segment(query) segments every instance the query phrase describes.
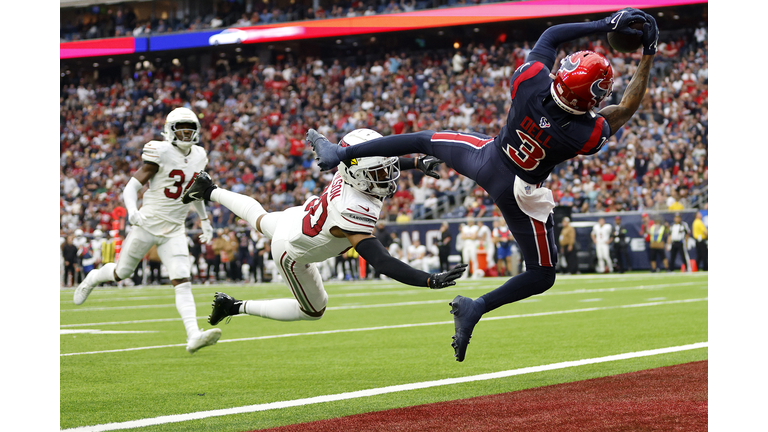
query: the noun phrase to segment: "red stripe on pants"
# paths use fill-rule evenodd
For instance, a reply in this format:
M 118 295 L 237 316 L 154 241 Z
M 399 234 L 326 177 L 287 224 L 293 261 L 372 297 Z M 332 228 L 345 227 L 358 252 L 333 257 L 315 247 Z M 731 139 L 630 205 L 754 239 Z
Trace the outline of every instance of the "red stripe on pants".
M 485 139 L 476 137 L 472 135 L 467 135 L 458 133 L 438 132 L 432 135 L 431 140 L 434 141 L 438 140 L 451 141 L 465 143 L 474 147 L 478 148 L 482 147 L 493 140 L 493 138 Z
M 540 266 L 552 267 L 551 256 L 546 228 L 544 223 L 532 218 L 531 219 L 535 232 L 535 237 L 539 254 Z

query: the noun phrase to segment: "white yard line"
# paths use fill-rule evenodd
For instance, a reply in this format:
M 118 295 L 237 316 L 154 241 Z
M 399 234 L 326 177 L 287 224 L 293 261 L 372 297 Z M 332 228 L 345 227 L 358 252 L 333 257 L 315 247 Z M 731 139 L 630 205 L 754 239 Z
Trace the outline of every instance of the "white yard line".
M 594 358 L 562 362 L 470 376 L 404 384 L 307 398 L 250 405 L 238 407 L 181 414 L 162 416 L 116 423 L 80 427 L 63 430 L 73 432 L 78 431 L 99 432 L 142 427 L 202 419 L 221 416 L 233 415 L 339 401 L 368 397 L 399 392 L 480 381 L 497 379 L 526 374 L 543 372 L 581 366 L 646 357 L 697 349 L 708 348 L 708 342 L 700 342 L 692 344 L 612 355 Z
M 407 324 L 361 328 L 329 330 L 313 332 L 281 334 L 246 338 L 219 340 L 219 343 L 239 342 L 301 336 L 306 336 L 343 333 L 405 328 L 453 324 L 453 320 L 436 322 Z M 696 299 L 689 299 L 669 301 L 641 303 L 635 304 L 614 306 L 598 307 L 535 313 L 492 317 L 483 317 L 484 321 L 545 316 L 618 309 L 658 306 L 665 305 L 708 301 L 708 298 L 700 298 Z M 60 357 L 91 354 L 99 354 L 176 347 L 187 346 L 184 344 L 172 344 L 170 345 L 139 347 L 99 351 L 70 353 L 60 354 Z
M 696 285 L 702 285 L 706 286 L 706 282 L 682 282 L 684 283 L 649 285 L 643 285 L 632 287 L 585 289 L 579 289 L 567 291 L 548 291 L 542 294 L 537 295 L 536 298 L 543 296 L 570 295 L 617 292 L 639 290 L 654 290 L 673 287 L 678 287 Z M 176 307 L 174 303 L 166 303 L 168 304 L 154 305 L 119 306 L 109 307 L 83 307 L 71 309 L 62 309 L 59 313 L 70 312 L 101 311 L 112 310 L 126 310 Z M 331 293 L 330 297 L 335 298 L 347 298 L 368 297 L 386 295 L 403 295 L 422 294 L 426 291 L 422 290 L 413 290 L 382 292 L 367 292 L 340 294 Z M 386 304 L 389 306 L 394 306 L 412 304 L 421 304 L 438 303 L 445 300 L 431 300 L 423 302 L 411 302 Z M 447 292 L 464 291 L 468 290 L 465 286 L 464 288 L 450 288 L 441 290 L 440 292 Z M 263 300 L 282 298 L 286 296 L 277 296 L 260 298 Z M 352 305 L 342 305 L 335 308 L 353 309 Z M 210 304 L 206 301 L 196 302 L 197 305 L 206 306 Z M 486 286 L 469 289 L 483 289 L 488 290 Z M 372 305 L 366 307 L 376 307 L 381 305 Z M 328 310 L 333 310 L 335 307 L 329 307 Z

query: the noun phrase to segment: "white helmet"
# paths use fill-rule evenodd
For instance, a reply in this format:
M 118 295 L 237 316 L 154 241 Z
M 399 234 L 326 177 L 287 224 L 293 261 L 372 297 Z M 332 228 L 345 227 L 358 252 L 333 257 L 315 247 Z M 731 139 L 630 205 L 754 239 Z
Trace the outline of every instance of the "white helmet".
M 103 236 L 103 232 L 99 229 L 97 229 L 92 232 L 94 240 L 95 239 L 99 239 Z
M 397 189 L 397 180 L 400 174 L 397 157 L 365 157 L 342 161 L 338 166 L 341 177 L 354 188 L 364 193 L 378 197 L 383 198 L 393 195 Z M 383 136 L 372 129 L 356 129 L 343 137 L 338 144 L 343 147 L 351 146 Z
M 198 143 L 201 128 L 199 120 L 193 111 L 187 108 L 180 107 L 175 109 L 168 114 L 164 127 L 163 134 L 164 138 L 169 142 L 184 151 L 188 151 L 192 145 Z

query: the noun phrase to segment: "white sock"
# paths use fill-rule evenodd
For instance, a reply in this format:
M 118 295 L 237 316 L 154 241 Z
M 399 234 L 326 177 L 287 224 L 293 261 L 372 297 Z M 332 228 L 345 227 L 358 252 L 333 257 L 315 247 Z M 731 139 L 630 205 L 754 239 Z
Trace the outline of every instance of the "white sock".
M 259 202 L 249 196 L 236 193 L 219 188 L 215 188 L 212 192 L 210 197 L 212 201 L 220 203 L 241 218 L 247 221 L 251 226 L 256 227 L 256 223 L 259 216 L 267 213 Z
M 93 270 L 89 272 L 84 280 L 85 283 L 90 286 L 95 286 L 107 282 L 115 282 L 114 271 L 117 263 L 108 263 L 98 269 Z
M 195 302 L 191 290 L 191 282 L 186 282 L 175 286 L 175 301 L 177 310 L 181 317 L 186 330 L 188 340 L 199 335 L 200 331 L 197 325 L 196 310 Z
M 295 321 L 307 319 L 313 319 L 301 311 L 297 300 L 293 299 L 276 299 L 272 300 L 252 300 L 244 301 L 240 308 L 240 313 L 282 321 Z

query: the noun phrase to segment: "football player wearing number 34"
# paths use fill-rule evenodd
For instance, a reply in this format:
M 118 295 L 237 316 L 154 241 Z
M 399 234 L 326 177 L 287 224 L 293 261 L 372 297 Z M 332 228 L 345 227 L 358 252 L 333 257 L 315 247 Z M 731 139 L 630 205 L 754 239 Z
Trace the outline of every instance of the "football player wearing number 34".
M 183 198 L 183 202 L 215 201 L 226 207 L 271 240 L 271 250 L 279 270 L 295 298 L 264 300 L 237 300 L 224 293 L 216 293 L 209 321 L 214 326 L 227 316 L 246 314 L 282 321 L 317 320 L 323 316 L 328 299 L 320 273 L 315 264 L 343 253 L 352 247 L 380 273 L 405 284 L 439 289 L 454 285 L 467 266 L 459 264 L 446 272 L 431 274 L 414 268 L 391 256 L 384 247 L 372 234 L 380 214 L 383 200 L 396 192 L 400 169 L 419 169 L 427 175 L 439 177 L 434 170 L 442 161 L 430 156 L 416 159 L 392 157 L 371 157 L 340 161 L 338 171 L 320 196 L 310 197 L 303 205 L 276 212 L 266 212 L 260 203 L 251 197 L 218 188 L 207 173 L 201 171 Z M 354 146 L 382 135 L 370 129 L 358 129 L 344 136 L 340 142 L 341 146 Z
M 452 344 L 456 361 L 463 361 L 472 331 L 482 315 L 499 307 L 547 291 L 555 282 L 557 255 L 551 211 L 554 206 L 553 192 L 540 186 L 557 164 L 580 155 L 596 154 L 609 137 L 626 124 L 638 108 L 645 93 L 658 38 L 658 30 L 654 18 L 638 9 L 626 8 L 598 21 L 563 24 L 550 27 L 539 38 L 526 60 L 511 76 L 511 104 L 506 124 L 495 138 L 481 134 L 450 131 L 425 131 L 384 137 L 357 146 L 345 148 L 334 145 L 314 130 L 308 130 L 307 139 L 315 150 L 321 169 L 328 170 L 343 160 L 360 157 L 398 155 L 420 153 L 437 157 L 461 174 L 474 180 L 488 192 L 500 210 L 525 259 L 526 271 L 475 300 L 458 295 L 451 303 L 455 329 Z M 607 32 L 643 35 L 643 56 L 618 105 L 607 106 L 596 112 L 592 110 L 611 93 L 613 82 L 613 72 L 608 59 L 592 51 L 580 51 L 565 57 L 556 73 L 551 73 L 560 43 L 594 34 Z M 630 24 L 643 22 L 643 31 L 632 29 Z
M 85 301 L 95 286 L 107 282 L 116 282 L 130 277 L 151 247 L 157 244 L 157 252 L 168 271 L 171 282 L 175 289 L 175 302 L 187 334 L 187 351 L 192 354 L 201 348 L 215 344 L 221 336 L 221 329 L 211 329 L 204 331 L 198 327 L 196 309 L 191 287 L 190 258 L 184 224 L 190 205 L 182 202 L 182 195 L 185 189 L 190 187 L 197 173 L 205 167 L 208 161 L 205 151 L 199 144 L 200 124 L 194 112 L 186 108 L 176 108 L 167 115 L 163 133 L 165 141 L 150 141 L 144 146 L 142 154 L 143 165 L 132 177 L 124 188 L 123 195 L 129 221 L 132 227 L 122 245 L 122 249 L 116 263 L 110 263 L 91 271 L 74 292 L 74 303 L 80 305 Z M 210 242 L 213 232 L 203 203 L 195 203 L 194 207 L 202 222 L 203 233 L 199 236 L 203 243 Z M 148 181 L 150 186 L 143 196 L 143 206 L 137 210 L 138 193 Z

